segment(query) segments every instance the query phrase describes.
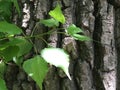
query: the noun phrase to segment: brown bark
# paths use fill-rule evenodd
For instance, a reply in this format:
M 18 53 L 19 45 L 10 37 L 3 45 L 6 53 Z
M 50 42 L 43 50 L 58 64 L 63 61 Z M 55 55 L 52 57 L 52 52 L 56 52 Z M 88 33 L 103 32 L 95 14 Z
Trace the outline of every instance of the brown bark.
M 70 81 L 67 77 L 62 70 L 58 69 L 53 66 L 51 66 L 43 84 L 43 90 L 120 90 L 120 74 L 119 76 L 120 70 L 120 59 L 119 61 L 120 55 L 119 41 L 120 33 L 120 29 L 119 31 L 120 23 L 120 17 L 119 0 L 59 0 L 60 3 L 62 7 L 62 9 L 66 18 L 66 24 L 64 25 L 59 26 L 62 27 L 66 27 L 71 24 L 73 23 L 75 24 L 82 29 L 85 33 L 85 35 L 89 36 L 92 40 L 90 41 L 82 42 L 73 40 L 71 37 L 62 35 L 55 32 L 51 35 L 47 36 L 46 40 L 48 40 L 49 44 L 55 47 L 57 47 L 64 48 L 70 55 L 70 60 L 71 58 L 69 69 L 72 80 Z M 53 9 L 57 1 L 58 0 L 19 0 L 19 2 L 22 12 L 22 18 L 19 19 L 17 15 L 14 15 L 13 21 L 17 24 L 22 27 L 24 31 L 28 35 L 33 29 L 37 21 L 41 19 L 49 18 L 48 14 L 49 10 Z M 7 84 L 9 90 L 39 90 L 37 85 L 35 83 L 31 78 L 27 76 L 23 70 L 16 66 L 10 66 L 8 65 L 7 73 L 5 75 L 6 80 Z M 34 39 L 34 43 L 38 50 L 39 52 L 42 48 L 46 47 L 45 46 L 44 42 L 39 39 Z M 35 33 L 33 34 L 46 32 L 49 28 L 45 28 L 43 25 L 39 25 L 36 29 Z

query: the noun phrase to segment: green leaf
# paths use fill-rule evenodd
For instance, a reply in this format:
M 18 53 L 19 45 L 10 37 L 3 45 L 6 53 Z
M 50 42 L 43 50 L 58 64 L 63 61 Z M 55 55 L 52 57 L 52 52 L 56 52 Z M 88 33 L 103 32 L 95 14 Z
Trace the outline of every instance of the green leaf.
M 20 38 L 14 38 L 10 39 L 10 41 L 6 40 L 7 41 L 1 44 L 0 45 L 0 50 L 2 50 L 8 47 L 9 46 L 13 46 L 17 45 L 20 46 L 18 45 L 24 42 L 24 40 Z
M 33 80 L 35 80 L 37 84 L 38 84 L 41 89 L 42 90 L 42 83 L 48 71 L 48 67 L 47 62 L 46 62 L 39 56 L 35 56 L 35 57 L 24 62 L 23 67 L 23 68 L 27 74 L 33 78 Z
M 22 30 L 14 24 L 11 24 L 5 21 L 1 21 L 0 24 L 0 32 L 11 34 L 11 35 L 18 34 L 22 33 Z
M 49 14 L 49 15 L 63 24 L 65 23 L 65 18 L 62 12 L 60 5 L 58 4 L 55 9 L 50 11 Z
M 44 60 L 53 65 L 57 67 L 59 67 L 63 69 L 63 70 L 71 81 L 71 78 L 68 71 L 69 65 L 69 55 L 64 52 L 65 51 L 59 48 L 46 48 L 41 51 L 41 55 L 44 59 Z
M 32 44 L 27 40 L 23 38 L 18 38 L 22 41 L 18 44 L 17 45 L 19 48 L 20 49 L 18 53 L 18 56 L 21 56 L 28 53 L 31 49 L 32 48 Z
M 82 41 L 89 41 L 91 39 L 88 37 L 83 35 L 75 34 L 73 36 L 74 39 Z
M 21 57 L 14 57 L 13 60 L 20 68 L 22 64 L 24 59 L 22 55 Z
M 12 9 L 12 5 L 11 1 L 7 0 L 3 0 L 1 1 L 0 2 L 0 17 L 3 17 L 5 20 L 10 21 L 10 16 L 12 15 L 11 11 Z
M 75 27 L 77 26 L 73 24 L 71 25 L 67 28 L 67 30 L 68 34 L 72 35 L 78 33 L 83 32 L 79 27 Z
M 19 51 L 19 47 L 17 46 L 10 46 L 0 51 L 0 56 L 3 57 L 6 62 L 13 60 L 13 57 L 17 56 L 17 55 Z
M 0 90 L 8 90 L 6 86 L 6 85 L 5 81 L 1 78 L 0 79 Z
M 7 49 L 8 47 L 13 46 L 14 47 L 15 46 L 19 48 L 19 51 L 14 54 L 17 54 L 16 57 L 14 57 L 12 58 L 15 63 L 20 66 L 23 61 L 23 58 L 20 58 L 21 56 L 26 54 L 31 50 L 32 46 L 32 44 L 27 40 L 21 37 L 18 38 L 14 38 L 10 40 L 10 41 L 5 43 L 1 45 L 0 44 L 0 48 L 1 52 L 0 50 L 1 53 L 2 51 Z M 11 52 L 15 53 L 12 51 L 11 51 Z M 2 55 L 2 57 L 3 57 L 3 56 Z
M 20 9 L 18 3 L 18 1 L 16 0 L 12 0 L 13 3 L 16 8 L 17 11 L 20 17 Z
M 43 20 L 39 21 L 46 26 L 51 27 L 55 26 L 59 26 L 59 22 L 56 20 L 52 18 L 51 19 Z
M 19 48 L 18 54 L 16 51 L 17 57 L 23 56 L 22 55 L 26 54 L 31 50 L 32 46 L 32 44 L 28 41 L 25 39 L 21 37 L 18 38 L 13 38 L 9 41 L 2 44 L 0 44 L 0 52 L 4 51 L 10 47 L 11 46 L 15 47 L 13 46 L 15 46 Z M 11 50 L 11 52 L 12 52 L 12 51 Z
M 67 28 L 67 33 L 75 39 L 78 40 L 83 41 L 90 40 L 90 38 L 86 36 L 77 34 L 78 33 L 84 32 L 80 29 L 80 28 L 73 24 L 71 25 Z
M 4 38 L 5 36 L 5 34 L 1 32 L 0 33 L 0 39 Z
M 0 78 L 3 78 L 4 76 L 4 74 L 6 69 L 6 65 L 1 59 L 0 64 Z

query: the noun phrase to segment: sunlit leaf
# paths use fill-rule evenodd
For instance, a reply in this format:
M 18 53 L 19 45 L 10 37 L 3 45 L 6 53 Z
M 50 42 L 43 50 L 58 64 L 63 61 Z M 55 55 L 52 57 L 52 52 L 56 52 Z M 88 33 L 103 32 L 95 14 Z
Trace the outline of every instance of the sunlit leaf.
M 22 31 L 20 28 L 13 24 L 11 24 L 5 21 L 1 21 L 0 24 L 0 32 L 11 34 L 14 34 L 12 35 L 16 34 L 20 34 Z
M 55 8 L 55 9 L 50 11 L 49 14 L 49 15 L 63 24 L 65 23 L 65 18 L 62 12 L 60 5 L 58 4 Z
M 77 26 L 73 24 L 71 25 L 67 28 L 67 30 L 68 34 L 72 35 L 78 33 L 83 32 L 79 27 L 75 27 Z
M 46 26 L 51 27 L 55 26 L 59 26 L 59 22 L 56 20 L 52 18 L 51 19 L 43 20 L 39 21 Z
M 8 90 L 6 86 L 6 85 L 5 81 L 1 78 L 0 79 L 0 90 Z
M 48 71 L 48 67 L 47 62 L 46 62 L 39 56 L 35 56 L 35 57 L 24 62 L 23 67 L 23 68 L 27 74 L 33 78 L 33 80 L 35 80 L 37 84 L 38 84 L 41 89 L 42 90 L 42 83 Z
M 57 67 L 59 67 L 63 69 L 63 70 L 69 78 L 71 81 L 71 78 L 68 71 L 69 65 L 69 55 L 64 52 L 65 51 L 59 48 L 46 48 L 41 51 L 41 55 L 44 59 L 44 60 L 53 65 Z

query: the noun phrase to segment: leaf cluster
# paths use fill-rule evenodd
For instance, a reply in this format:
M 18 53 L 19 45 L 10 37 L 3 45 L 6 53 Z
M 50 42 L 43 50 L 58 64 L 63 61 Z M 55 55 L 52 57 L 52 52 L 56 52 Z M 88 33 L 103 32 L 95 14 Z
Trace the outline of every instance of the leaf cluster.
M 31 52 L 32 48 L 35 48 L 33 43 L 31 39 L 32 37 L 37 38 L 37 37 L 41 37 L 46 34 L 50 34 L 49 31 L 46 33 L 41 34 L 43 35 L 30 36 L 29 39 L 23 34 L 22 29 L 20 29 L 17 25 L 10 23 L 11 13 L 12 7 L 12 3 L 20 16 L 20 9 L 17 0 L 0 0 L 0 89 L 3 90 L 7 90 L 7 89 L 3 76 L 5 71 L 7 67 L 6 64 L 12 61 L 17 65 L 20 67 L 22 67 L 24 71 L 28 74 L 28 76 L 32 77 L 32 79 L 36 81 L 36 82 L 42 90 L 42 83 L 49 69 L 48 64 L 49 63 L 57 67 L 62 69 L 68 77 L 71 81 L 71 79 L 68 68 L 69 68 L 69 56 L 63 49 L 57 48 L 45 48 L 41 51 L 39 51 L 40 55 L 38 54 L 34 55 L 33 57 L 29 59 L 24 61 L 24 55 L 29 54 L 27 53 Z M 48 27 L 53 27 L 58 28 L 60 23 L 63 24 L 65 24 L 65 17 L 62 12 L 61 8 L 59 4 L 58 3 L 54 10 L 52 10 L 48 13 L 51 17 L 50 19 L 42 20 L 41 19 L 39 23 L 41 23 Z M 64 29 L 68 31 L 62 34 L 67 34 L 72 37 L 76 40 L 85 41 L 90 39 L 86 36 L 79 34 L 84 32 L 80 29 L 80 28 L 73 24 Z

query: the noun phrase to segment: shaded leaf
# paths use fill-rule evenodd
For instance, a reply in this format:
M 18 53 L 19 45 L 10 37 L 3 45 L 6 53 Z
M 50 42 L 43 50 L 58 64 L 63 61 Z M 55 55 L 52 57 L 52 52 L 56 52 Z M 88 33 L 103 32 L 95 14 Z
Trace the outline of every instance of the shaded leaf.
M 49 15 L 63 24 L 65 23 L 65 18 L 62 12 L 60 5 L 58 4 L 55 8 L 55 9 L 50 11 L 49 14 Z
M 0 44 L 0 50 L 2 50 L 8 47 L 9 46 L 13 46 L 18 45 L 24 42 L 24 40 L 20 38 L 14 38 L 10 39 L 10 41 L 5 40 L 7 41 L 5 42 Z
M 0 56 L 3 57 L 6 62 L 13 60 L 13 57 L 17 56 L 17 55 L 19 51 L 19 47 L 17 46 L 10 46 L 0 51 Z
M 10 16 L 13 14 L 11 12 L 12 8 L 12 4 L 10 0 L 4 0 L 0 1 L 0 17 L 3 17 L 5 20 L 10 21 Z
M 15 52 L 13 50 L 15 49 L 15 50 L 17 50 L 15 54 L 17 54 L 16 56 L 19 57 L 27 53 L 31 50 L 32 47 L 32 44 L 30 42 L 23 38 L 21 38 L 19 37 L 19 38 L 12 38 L 11 40 L 0 45 L 0 51 L 2 53 L 2 56 L 4 54 L 4 56 L 3 57 L 6 55 L 4 53 L 8 51 L 9 52 L 8 50 L 10 50 L 11 53 L 12 55 L 12 51 L 13 53 Z M 13 50 L 10 49 L 10 47 L 13 47 Z M 19 48 L 19 50 L 17 50 L 16 48 L 14 48 L 15 47 Z M 7 50 L 7 51 L 6 50 Z M 18 52 L 17 52 L 18 51 Z M 9 54 L 9 53 L 8 53 Z
M 5 35 L 5 34 L 1 32 L 0 33 L 0 39 L 6 36 Z
M 79 27 L 75 27 L 77 26 L 73 24 L 71 25 L 67 28 L 67 30 L 68 34 L 72 35 L 78 33 L 83 32 Z
M 28 53 L 31 49 L 32 48 L 32 44 L 27 40 L 23 38 L 18 38 L 22 41 L 18 44 L 17 45 L 19 48 L 20 49 L 18 53 L 18 56 L 21 56 Z
M 53 65 L 57 67 L 59 67 L 63 69 L 63 70 L 69 78 L 71 81 L 71 78 L 68 71 L 69 65 L 69 55 L 64 52 L 65 51 L 59 48 L 46 48 L 41 51 L 41 55 L 44 59 L 44 60 Z
M 56 20 L 52 18 L 51 19 L 43 20 L 39 21 L 46 26 L 51 27 L 55 26 L 59 26 L 59 22 Z
M 48 67 L 46 62 L 39 56 L 35 56 L 35 57 L 24 62 L 23 67 L 23 68 L 27 74 L 33 78 L 33 80 L 35 80 L 37 84 L 38 84 L 41 89 L 42 90 L 42 83 L 48 71 Z
M 1 78 L 0 79 L 0 90 L 8 90 L 6 86 L 6 85 L 5 81 Z
M 6 69 L 6 65 L 1 59 L 0 64 L 0 78 L 3 78 L 4 76 L 4 74 Z
M 78 34 L 79 33 L 83 32 L 79 27 L 75 27 L 77 26 L 73 24 L 71 25 L 67 28 L 67 33 L 75 39 L 78 40 L 83 41 L 90 40 L 90 38 L 86 36 Z
M 75 34 L 73 36 L 74 39 L 82 41 L 89 41 L 91 39 L 88 37 L 83 35 Z
M 18 1 L 16 0 L 12 0 L 13 3 L 16 8 L 17 11 L 20 17 L 20 9 L 18 3 Z
M 21 57 L 14 57 L 13 60 L 19 67 L 21 67 L 21 63 L 22 64 L 24 59 L 22 55 Z
M 6 33 L 14 35 L 14 34 L 18 34 L 22 33 L 22 30 L 20 28 L 13 24 L 11 24 L 5 21 L 1 21 L 0 24 L 0 32 Z

